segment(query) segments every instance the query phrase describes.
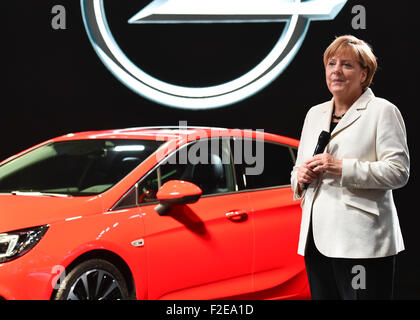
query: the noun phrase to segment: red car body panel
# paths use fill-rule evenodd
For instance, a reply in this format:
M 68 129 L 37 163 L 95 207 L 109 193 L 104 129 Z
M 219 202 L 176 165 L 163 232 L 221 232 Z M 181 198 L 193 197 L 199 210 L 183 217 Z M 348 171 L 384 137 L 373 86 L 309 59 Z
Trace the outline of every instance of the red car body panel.
M 154 204 L 118 210 L 111 210 L 121 197 L 162 159 L 185 143 L 204 137 L 226 136 L 251 137 L 297 147 L 297 140 L 276 135 L 252 131 L 219 129 L 181 130 L 127 129 L 71 134 L 49 140 L 45 143 L 69 140 L 92 139 L 143 139 L 167 141 L 157 153 L 149 157 L 112 188 L 96 196 L 68 197 L 51 197 L 24 195 L 0 194 L 0 233 L 48 224 L 49 229 L 39 243 L 23 256 L 8 262 L 0 263 L 0 297 L 7 299 L 50 299 L 57 282 L 67 267 L 86 253 L 110 252 L 126 264 L 133 280 L 136 297 L 140 299 L 215 299 L 224 298 L 255 299 L 284 298 L 310 298 L 303 258 L 297 255 L 297 246 L 300 218 L 300 201 L 294 201 L 290 186 L 258 191 L 245 191 L 213 196 L 203 196 L 195 203 L 184 205 L 175 205 L 168 216 L 157 215 Z M 239 222 L 233 221 L 227 216 L 228 212 L 240 212 L 244 218 Z M 3 161 L 8 161 L 44 144 L 42 143 Z M 142 238 L 145 246 L 135 246 L 130 243 Z
M 252 256 L 248 253 L 253 251 L 252 224 L 252 219 L 230 226 L 234 223 L 227 223 L 226 213 L 231 210 L 240 209 L 249 210 L 246 194 L 240 193 L 232 195 L 223 195 L 215 197 L 204 197 L 194 204 L 176 206 L 170 216 L 160 217 L 154 213 L 154 205 L 142 207 L 145 213 L 145 243 L 148 243 L 147 252 L 149 271 L 149 294 L 151 299 L 187 299 L 193 297 L 200 299 L 214 299 L 223 297 L 228 285 L 237 295 L 252 292 Z M 172 217 L 183 217 L 184 221 L 178 221 Z M 176 213 L 181 210 L 183 214 Z

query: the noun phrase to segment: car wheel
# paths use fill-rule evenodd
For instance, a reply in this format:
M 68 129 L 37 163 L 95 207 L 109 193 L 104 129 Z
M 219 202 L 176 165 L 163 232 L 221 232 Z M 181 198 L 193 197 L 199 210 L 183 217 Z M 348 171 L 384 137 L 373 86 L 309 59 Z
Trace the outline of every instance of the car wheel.
M 130 299 L 130 295 L 123 275 L 114 265 L 107 261 L 99 259 L 93 259 L 82 263 L 73 268 L 60 284 L 55 297 L 56 300 L 121 300 Z

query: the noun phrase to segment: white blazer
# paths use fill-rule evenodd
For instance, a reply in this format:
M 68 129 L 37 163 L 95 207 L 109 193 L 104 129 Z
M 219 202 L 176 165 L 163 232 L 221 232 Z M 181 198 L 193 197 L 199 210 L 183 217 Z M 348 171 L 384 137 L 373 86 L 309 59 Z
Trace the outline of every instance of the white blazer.
M 329 131 L 333 106 L 333 100 L 312 107 L 308 112 L 304 122 L 296 163 L 291 174 L 291 181 L 295 199 L 302 199 L 302 217 L 298 249 L 298 254 L 304 255 L 306 246 L 308 232 L 312 215 L 313 234 L 316 247 L 324 256 L 343 258 L 364 258 L 383 257 L 396 254 L 404 249 L 404 245 L 396 209 L 393 199 L 392 189 L 403 187 L 408 182 L 409 172 L 409 155 L 404 121 L 397 107 L 384 99 L 375 97 L 371 89 L 367 89 L 345 114 L 331 134 L 331 140 L 324 151 L 343 161 L 342 177 L 325 173 L 320 175 L 302 194 L 298 194 L 297 170 L 303 162 L 312 157 L 320 132 L 324 130 Z

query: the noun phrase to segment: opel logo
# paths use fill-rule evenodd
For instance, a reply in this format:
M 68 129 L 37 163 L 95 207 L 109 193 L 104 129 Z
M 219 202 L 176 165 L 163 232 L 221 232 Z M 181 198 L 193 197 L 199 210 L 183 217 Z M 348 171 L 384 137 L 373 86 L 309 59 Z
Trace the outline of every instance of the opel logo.
M 157 103 L 176 108 L 200 110 L 220 107 L 236 103 L 258 92 L 269 84 L 280 75 L 291 62 L 301 46 L 307 32 L 310 21 L 319 20 L 333 20 L 348 0 L 312 0 L 306 1 L 294 0 L 156 0 L 152 2 L 128 20 L 128 24 L 164 24 L 187 23 L 191 24 L 206 23 L 250 23 L 281 22 L 285 23 L 283 30 L 274 46 L 265 58 L 249 71 L 235 79 L 221 84 L 204 87 L 187 87 L 165 82 L 153 77 L 142 70 L 132 62 L 120 48 L 108 25 L 103 0 L 81 0 L 81 7 L 84 24 L 91 43 L 96 53 L 107 68 L 126 86 L 138 94 Z

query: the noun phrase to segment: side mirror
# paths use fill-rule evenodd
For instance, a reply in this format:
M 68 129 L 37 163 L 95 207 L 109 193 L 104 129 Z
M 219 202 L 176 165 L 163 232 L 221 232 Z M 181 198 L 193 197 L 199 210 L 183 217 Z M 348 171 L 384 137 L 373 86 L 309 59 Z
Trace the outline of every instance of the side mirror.
M 162 185 L 162 186 L 157 193 L 156 196 L 159 202 L 159 203 L 155 208 L 159 215 L 166 215 L 169 213 L 171 206 L 178 204 L 185 204 L 197 202 L 202 194 L 202 190 L 194 184 L 190 182 L 179 180 L 171 180 Z

